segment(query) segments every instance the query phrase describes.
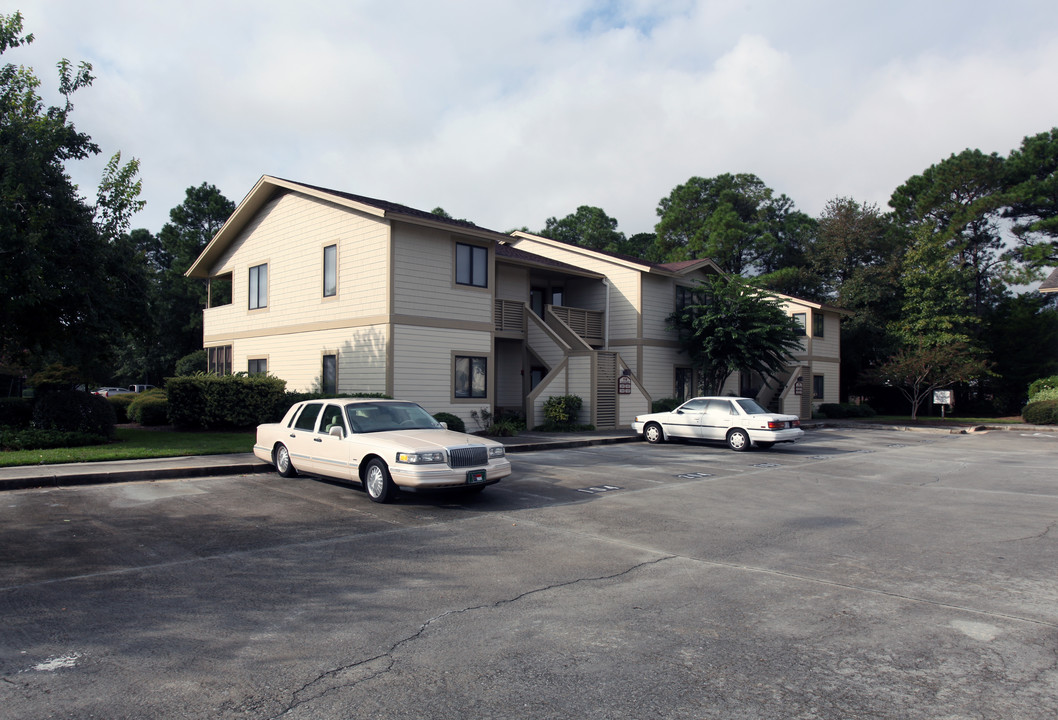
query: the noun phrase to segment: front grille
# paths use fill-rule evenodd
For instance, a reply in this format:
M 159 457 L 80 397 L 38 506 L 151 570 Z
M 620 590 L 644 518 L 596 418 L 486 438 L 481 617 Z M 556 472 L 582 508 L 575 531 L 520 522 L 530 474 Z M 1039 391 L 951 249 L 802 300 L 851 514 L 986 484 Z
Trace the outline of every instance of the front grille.
M 475 466 L 482 466 L 488 464 L 488 451 L 486 447 L 482 446 L 469 446 L 467 447 L 449 448 L 450 466 L 454 468 L 470 467 Z

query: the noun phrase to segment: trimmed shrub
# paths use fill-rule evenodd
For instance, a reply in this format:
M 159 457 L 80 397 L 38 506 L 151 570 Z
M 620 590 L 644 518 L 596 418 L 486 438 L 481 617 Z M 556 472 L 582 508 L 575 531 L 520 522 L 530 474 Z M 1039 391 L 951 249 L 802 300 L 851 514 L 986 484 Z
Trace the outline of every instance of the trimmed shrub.
M 106 398 L 81 391 L 70 390 L 50 392 L 36 399 L 33 410 L 33 424 L 36 429 L 88 433 L 111 439 L 115 433 L 115 415 L 113 407 Z
M 178 427 L 192 429 L 249 429 L 263 423 L 276 422 L 289 408 L 284 380 L 265 374 L 216 376 L 205 372 L 190 376 L 170 378 L 166 384 L 169 421 Z
M 652 401 L 651 413 L 666 412 L 670 412 L 680 406 L 684 402 L 674 397 L 663 398 Z
M 0 427 L 0 450 L 6 451 L 29 450 L 75 447 L 104 444 L 108 439 L 98 434 L 52 430 L 43 430 L 32 428 L 20 428 Z
M 543 406 L 544 416 L 547 422 L 559 426 L 567 426 L 576 424 L 583 401 L 579 396 L 574 395 L 552 396 L 546 400 Z
M 1037 402 L 1049 400 L 1058 400 L 1058 387 L 1050 388 L 1045 387 L 1029 397 L 1029 402 Z
M 180 376 L 193 376 L 206 371 L 208 362 L 208 357 L 206 349 L 198 350 L 178 359 L 175 365 L 175 375 Z
M 146 426 L 159 426 L 168 424 L 168 400 L 164 390 L 155 389 L 136 395 L 128 408 L 128 416 L 131 421 Z
M 1054 400 L 1047 400 L 1035 402 L 1031 402 L 1024 407 L 1021 414 L 1026 423 L 1037 425 L 1047 425 L 1058 424 L 1058 399 Z
M 1039 394 L 1048 391 L 1058 391 L 1058 375 L 1038 379 L 1031 383 L 1028 390 L 1028 394 L 1030 402 L 1036 401 Z
M 463 420 L 457 416 L 446 412 L 441 412 L 433 415 L 434 419 L 440 422 L 446 423 L 448 429 L 457 432 L 466 432 L 465 424 Z
M 32 405 L 30 401 L 22 398 L 0 398 L 0 426 L 7 426 L 15 428 L 29 427 L 32 420 Z
M 117 423 L 128 423 L 129 419 L 128 410 L 131 403 L 135 400 L 137 396 L 131 392 L 126 394 L 120 394 L 107 398 L 107 400 L 113 408 L 115 413 L 115 418 Z

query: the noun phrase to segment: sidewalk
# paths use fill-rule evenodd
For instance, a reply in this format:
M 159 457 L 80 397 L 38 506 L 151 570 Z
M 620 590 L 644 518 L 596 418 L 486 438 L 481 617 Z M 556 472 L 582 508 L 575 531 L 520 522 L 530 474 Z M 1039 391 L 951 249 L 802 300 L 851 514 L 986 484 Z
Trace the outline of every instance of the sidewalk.
M 273 466 L 258 459 L 251 453 L 174 457 L 139 460 L 5 467 L 0 469 L 0 491 L 49 487 L 66 487 L 84 485 L 157 480 L 187 477 L 199 477 L 274 472 Z M 638 437 L 629 430 L 622 430 L 575 433 L 547 433 L 527 432 L 512 438 L 495 438 L 504 443 L 510 453 L 554 449 L 561 449 L 635 441 Z

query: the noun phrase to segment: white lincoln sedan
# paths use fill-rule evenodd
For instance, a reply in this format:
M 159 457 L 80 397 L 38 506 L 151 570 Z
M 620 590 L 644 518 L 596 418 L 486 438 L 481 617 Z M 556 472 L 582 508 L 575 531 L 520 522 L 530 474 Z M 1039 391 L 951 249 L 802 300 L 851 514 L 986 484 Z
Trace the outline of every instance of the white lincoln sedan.
M 673 438 L 681 438 L 724 441 L 732 450 L 745 451 L 753 445 L 763 449 L 770 448 L 776 443 L 797 441 L 804 435 L 798 416 L 770 413 L 751 398 L 729 397 L 701 397 L 691 399 L 672 411 L 636 416 L 631 428 L 651 443 L 658 443 Z
M 293 405 L 280 423 L 258 425 L 254 454 L 259 458 L 274 465 L 281 476 L 291 477 L 299 473 L 360 482 L 372 501 L 383 503 L 394 499 L 401 490 L 457 488 L 476 492 L 511 474 L 511 467 L 502 444 L 493 440 L 448 430 L 417 403 L 403 401 L 371 399 L 329 399 L 305 401 Z

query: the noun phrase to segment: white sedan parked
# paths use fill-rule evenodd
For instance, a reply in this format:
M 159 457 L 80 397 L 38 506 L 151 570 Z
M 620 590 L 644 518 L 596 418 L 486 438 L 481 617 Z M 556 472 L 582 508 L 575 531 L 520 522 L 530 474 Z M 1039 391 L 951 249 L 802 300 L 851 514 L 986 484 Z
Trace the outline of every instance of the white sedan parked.
M 673 438 L 683 438 L 725 441 L 731 450 L 746 451 L 754 444 L 760 448 L 767 449 L 780 442 L 794 442 L 804 435 L 798 416 L 770 413 L 751 398 L 727 397 L 700 397 L 691 399 L 672 411 L 637 416 L 632 424 L 633 429 L 651 443 L 658 443 Z
M 476 491 L 496 482 L 512 473 L 502 444 L 493 440 L 448 430 L 417 403 L 396 400 L 358 399 L 305 400 L 292 406 L 280 423 L 258 425 L 254 454 L 259 458 L 274 465 L 281 476 L 290 477 L 300 473 L 360 482 L 372 501 L 381 503 L 394 499 L 400 490 L 459 488 Z

